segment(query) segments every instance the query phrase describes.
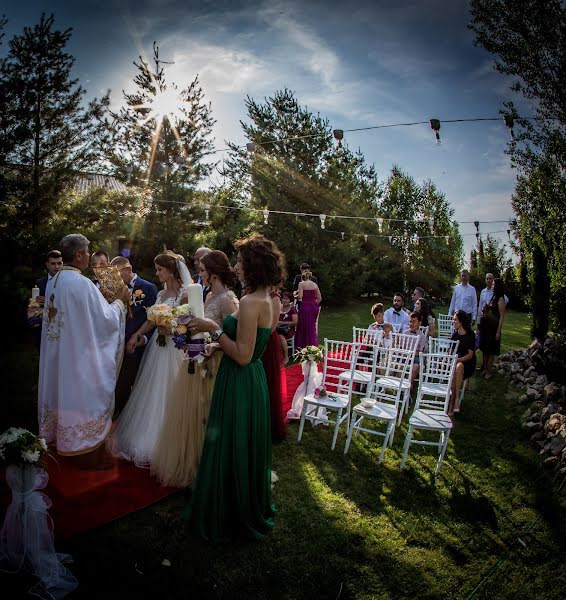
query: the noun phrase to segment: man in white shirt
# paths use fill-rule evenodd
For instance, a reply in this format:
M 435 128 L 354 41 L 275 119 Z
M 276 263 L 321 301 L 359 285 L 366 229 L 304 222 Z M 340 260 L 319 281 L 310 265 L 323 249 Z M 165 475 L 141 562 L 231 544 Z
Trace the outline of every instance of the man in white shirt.
M 396 331 L 403 331 L 404 329 L 409 327 L 409 315 L 403 310 L 404 300 L 403 294 L 398 292 L 394 294 L 393 301 L 393 306 L 385 311 L 384 316 L 384 322 L 392 324 Z
M 492 273 L 487 273 L 485 277 L 486 287 L 480 292 L 480 296 L 477 311 L 478 323 L 481 318 L 483 309 L 485 305 L 489 304 L 493 296 L 494 276 Z M 506 306 L 508 302 L 508 297 L 504 294 L 504 299 Z
M 454 315 L 455 311 L 462 310 L 467 313 L 470 319 L 470 323 L 472 324 L 476 321 L 477 311 L 477 296 L 475 288 L 471 285 L 469 283 L 470 276 L 468 271 L 464 269 L 461 273 L 461 283 L 456 285 L 454 289 L 449 309 L 449 315 Z

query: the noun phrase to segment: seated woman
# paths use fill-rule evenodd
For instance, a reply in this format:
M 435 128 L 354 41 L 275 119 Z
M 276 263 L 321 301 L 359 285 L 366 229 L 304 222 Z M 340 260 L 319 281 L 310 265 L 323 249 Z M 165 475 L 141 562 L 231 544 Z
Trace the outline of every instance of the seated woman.
M 463 381 L 469 378 L 474 373 L 476 364 L 475 343 L 475 336 L 471 328 L 470 320 L 467 314 L 462 310 L 458 310 L 453 317 L 454 327 L 455 330 L 450 339 L 459 341 L 457 362 L 452 387 L 452 395 L 448 412 L 449 416 L 453 416 L 456 413 L 460 412 L 460 392 Z
M 319 315 L 321 299 L 322 299 L 318 285 L 311 280 L 312 274 L 310 271 L 305 271 L 302 276 L 302 280 L 299 284 L 298 291 L 298 299 L 301 303 L 298 320 L 296 338 L 296 348 L 303 348 L 310 345 L 318 346 L 317 319 Z
M 419 298 L 415 303 L 415 311 L 419 312 L 422 316 L 422 326 L 429 326 L 428 332 L 428 336 L 433 337 L 435 336 L 435 320 L 433 316 L 432 317 L 432 312 L 428 304 L 427 300 L 423 298 Z
M 287 364 L 289 360 L 287 341 L 294 337 L 298 320 L 298 311 L 291 303 L 291 293 L 287 291 L 283 291 L 281 294 L 281 308 L 277 325 L 277 333 L 278 333 L 281 346 L 284 364 Z

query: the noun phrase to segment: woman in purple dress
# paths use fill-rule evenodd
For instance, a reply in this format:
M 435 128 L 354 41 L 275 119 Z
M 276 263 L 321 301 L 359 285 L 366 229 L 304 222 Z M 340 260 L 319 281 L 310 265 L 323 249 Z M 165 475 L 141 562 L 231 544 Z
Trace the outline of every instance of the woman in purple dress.
M 298 298 L 300 305 L 298 320 L 295 339 L 295 346 L 299 349 L 309 345 L 317 346 L 318 342 L 317 321 L 320 309 L 320 305 L 322 297 L 318 285 L 311 280 L 312 274 L 310 271 L 303 271 L 302 280 L 299 284 L 298 289 Z

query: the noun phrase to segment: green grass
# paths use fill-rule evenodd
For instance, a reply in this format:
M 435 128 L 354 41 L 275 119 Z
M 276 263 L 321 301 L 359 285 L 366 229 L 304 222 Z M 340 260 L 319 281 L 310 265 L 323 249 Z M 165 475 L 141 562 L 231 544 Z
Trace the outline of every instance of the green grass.
M 267 599 L 314 598 L 466 598 L 499 560 L 505 559 L 496 573 L 480 589 L 475 598 L 560 598 L 566 585 L 563 561 L 566 535 L 565 500 L 556 493 L 558 482 L 541 466 L 539 456 L 523 436 L 519 417 L 524 408 L 516 403 L 519 390 L 508 390 L 507 381 L 498 376 L 488 382 L 472 379 L 440 475 L 434 476 L 435 456 L 433 451 L 412 447 L 405 471 L 398 471 L 406 426 L 398 428 L 392 448 L 387 450 L 382 466 L 377 464 L 379 438 L 357 437 L 347 455 L 343 455 L 344 436 L 341 432 L 335 452 L 330 451 L 331 431 L 307 426 L 301 444 L 296 442 L 297 424 L 290 425 L 288 439 L 273 448 L 273 463 L 279 478 L 273 493 L 278 510 L 274 532 L 262 543 L 236 541 L 216 548 L 190 537 L 180 516 L 185 500 L 181 492 L 153 506 L 58 545 L 58 550 L 72 553 L 75 563 L 72 567 L 82 586 L 71 598 L 263 598 Z M 25 348 L 22 344 L 10 355 L 8 389 L 19 389 L 19 407 L 14 407 L 13 418 L 18 421 L 33 413 L 33 360 L 23 360 Z M 366 323 L 369 319 L 353 320 L 356 308 L 348 307 L 341 311 L 325 310 L 320 321 L 321 334 L 339 338 L 338 332 L 349 332 L 353 322 Z M 165 557 L 172 563 L 168 568 L 160 564 Z M 520 536 L 526 547 L 516 541 Z

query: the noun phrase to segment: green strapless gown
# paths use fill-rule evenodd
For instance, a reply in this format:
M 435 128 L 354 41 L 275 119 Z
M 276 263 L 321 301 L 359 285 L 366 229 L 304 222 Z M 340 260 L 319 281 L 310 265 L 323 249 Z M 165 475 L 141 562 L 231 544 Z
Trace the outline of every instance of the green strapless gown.
M 215 384 L 202 456 L 194 486 L 193 493 L 184 513 L 192 532 L 213 543 L 225 541 L 235 534 L 239 534 L 256 539 L 262 539 L 272 528 L 275 508 L 271 500 L 271 478 L 272 462 L 271 429 L 269 397 L 265 374 L 261 359 L 271 334 L 270 328 L 259 328 L 252 360 L 247 366 L 241 366 L 224 354 L 219 367 Z M 232 339 L 236 340 L 237 320 L 230 314 L 223 322 L 224 332 Z

